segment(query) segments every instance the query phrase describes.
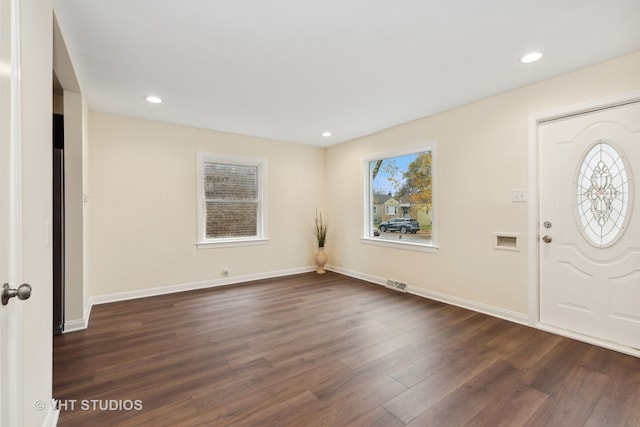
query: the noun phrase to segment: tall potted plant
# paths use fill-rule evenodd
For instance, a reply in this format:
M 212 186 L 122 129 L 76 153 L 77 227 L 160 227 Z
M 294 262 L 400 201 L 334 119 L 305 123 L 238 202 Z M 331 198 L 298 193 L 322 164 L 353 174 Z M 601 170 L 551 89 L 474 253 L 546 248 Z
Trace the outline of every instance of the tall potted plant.
M 318 247 L 318 250 L 315 257 L 317 266 L 316 274 L 323 274 L 326 272 L 324 266 L 327 261 L 327 256 L 324 250 L 327 235 L 328 223 L 323 219 L 321 211 L 320 214 L 316 209 L 315 224 L 315 235 Z

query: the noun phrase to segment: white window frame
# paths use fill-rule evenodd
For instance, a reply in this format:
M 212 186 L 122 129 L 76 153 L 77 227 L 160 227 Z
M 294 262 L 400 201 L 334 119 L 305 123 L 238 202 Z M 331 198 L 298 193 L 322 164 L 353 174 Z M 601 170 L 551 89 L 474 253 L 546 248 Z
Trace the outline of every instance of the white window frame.
M 401 249 L 435 253 L 438 249 L 438 217 L 437 213 L 438 201 L 438 165 L 437 144 L 435 139 L 424 143 L 402 149 L 386 151 L 365 157 L 362 162 L 364 203 L 363 208 L 363 233 L 361 239 L 362 243 Z M 400 240 L 385 240 L 373 237 L 372 233 L 373 227 L 373 214 L 371 207 L 373 202 L 372 197 L 370 167 L 370 162 L 382 159 L 387 159 L 421 152 L 430 151 L 432 155 L 432 231 L 431 243 L 420 243 Z
M 196 246 L 200 249 L 225 247 L 234 246 L 241 246 L 265 244 L 269 241 L 267 236 L 266 219 L 266 201 L 264 191 L 266 187 L 267 165 L 266 159 L 250 157 L 222 155 L 208 152 L 198 151 L 197 154 L 197 239 Z M 234 164 L 244 166 L 253 166 L 257 167 L 258 173 L 258 183 L 257 194 L 258 204 L 257 231 L 256 236 L 223 238 L 207 238 L 206 233 L 206 210 L 205 187 L 205 163 L 211 163 Z

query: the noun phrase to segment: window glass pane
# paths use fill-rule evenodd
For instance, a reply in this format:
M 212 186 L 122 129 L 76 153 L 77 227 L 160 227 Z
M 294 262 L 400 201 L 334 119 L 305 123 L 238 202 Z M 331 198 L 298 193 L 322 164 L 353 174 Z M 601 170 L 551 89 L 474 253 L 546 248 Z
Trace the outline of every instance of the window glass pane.
M 212 199 L 219 200 L 256 200 L 258 189 L 258 170 L 257 166 L 252 166 L 218 163 L 205 163 L 205 197 L 208 201 Z
M 432 192 L 432 151 L 422 151 L 406 155 L 375 160 L 369 162 L 369 173 L 370 177 L 369 188 L 371 204 L 368 214 L 372 226 L 368 237 L 405 243 L 432 244 L 432 217 L 433 207 Z
M 214 202 L 208 201 L 206 204 L 206 239 L 241 237 L 252 237 L 257 235 L 258 202 Z
M 198 155 L 199 167 L 198 243 L 204 245 L 221 243 L 226 245 L 238 242 L 247 242 L 265 239 L 265 230 L 263 214 L 263 203 L 262 184 L 265 162 L 261 159 L 239 157 L 235 158 L 200 152 Z

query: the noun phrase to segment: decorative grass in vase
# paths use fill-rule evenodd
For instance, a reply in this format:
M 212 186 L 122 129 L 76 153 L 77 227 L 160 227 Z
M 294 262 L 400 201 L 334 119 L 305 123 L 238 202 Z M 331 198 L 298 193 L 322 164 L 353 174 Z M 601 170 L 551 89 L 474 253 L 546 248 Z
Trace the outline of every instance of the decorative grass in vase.
M 316 272 L 319 274 L 323 274 L 326 272 L 324 266 L 327 260 L 327 256 L 324 251 L 325 241 L 326 243 L 327 232 L 328 226 L 327 222 L 323 219 L 322 214 L 316 211 L 315 222 L 315 236 L 317 241 L 318 247 L 318 251 L 315 258 L 316 258 L 317 268 Z

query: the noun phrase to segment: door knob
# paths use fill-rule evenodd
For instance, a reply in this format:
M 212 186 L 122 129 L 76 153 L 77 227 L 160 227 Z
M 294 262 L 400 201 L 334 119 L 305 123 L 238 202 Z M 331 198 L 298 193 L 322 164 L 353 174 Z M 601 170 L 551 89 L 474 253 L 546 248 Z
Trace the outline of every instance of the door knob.
M 23 284 L 17 289 L 11 289 L 8 283 L 5 283 L 2 288 L 1 301 L 2 299 L 2 305 L 7 305 L 9 300 L 14 297 L 18 297 L 18 299 L 23 300 L 28 299 L 31 295 L 32 289 L 31 285 L 27 284 Z
M 541 239 L 546 243 L 550 243 L 552 240 L 552 238 L 550 236 L 546 235 Z

